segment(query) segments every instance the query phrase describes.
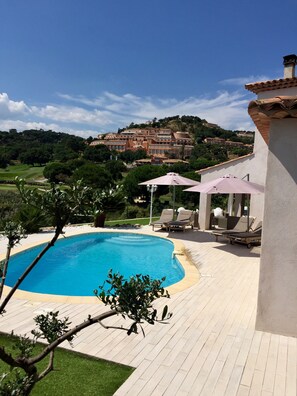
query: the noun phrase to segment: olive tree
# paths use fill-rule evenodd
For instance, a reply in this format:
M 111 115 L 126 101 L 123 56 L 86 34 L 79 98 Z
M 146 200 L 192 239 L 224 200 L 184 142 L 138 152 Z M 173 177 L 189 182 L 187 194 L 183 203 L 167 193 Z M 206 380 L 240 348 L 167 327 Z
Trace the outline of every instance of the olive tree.
M 104 320 L 116 315 L 120 315 L 125 319 L 129 318 L 129 325 L 115 328 L 126 331 L 128 335 L 136 333 L 141 329 L 144 334 L 142 323 L 154 324 L 158 322 L 165 323 L 171 316 L 166 305 L 159 317 L 153 301 L 161 297 L 169 298 L 169 293 L 161 286 L 164 279 L 155 280 L 146 275 L 139 275 L 126 279 L 121 275 L 110 272 L 104 285 L 99 286 L 94 292 L 98 299 L 110 308 L 105 312 L 93 316 L 87 315 L 84 321 L 71 328 L 71 322 L 68 317 L 60 319 L 57 312 L 51 312 L 45 315 L 39 315 L 34 318 L 36 325 L 29 338 L 25 335 L 18 337 L 15 347 L 17 351 L 16 355 L 8 352 L 0 344 L 0 359 L 8 365 L 9 370 L 0 377 L 0 395 L 29 395 L 36 384 L 53 370 L 54 364 L 55 349 L 63 342 L 67 340 L 71 343 L 75 335 L 84 329 L 92 325 L 100 325 L 107 329 L 111 327 L 104 324 Z M 54 228 L 54 236 L 27 268 L 0 304 L 0 314 L 5 315 L 7 305 L 17 289 L 26 277 L 38 263 L 41 258 L 55 243 L 58 238 L 63 232 L 63 228 L 67 223 L 74 211 L 86 210 L 90 197 L 90 190 L 78 183 L 68 189 L 64 190 L 54 185 L 50 190 L 42 191 L 35 189 L 25 189 L 22 181 L 18 180 L 17 185 L 24 202 L 35 207 L 40 207 L 51 217 Z M 9 265 L 11 251 L 24 236 L 23 229 L 17 224 L 11 222 L 6 225 L 4 233 L 7 238 L 7 254 L 1 265 L 0 302 Z M 42 351 L 34 356 L 34 345 L 39 339 L 46 343 Z M 44 359 L 48 359 L 47 367 L 42 371 L 38 371 L 37 363 Z
M 43 214 L 48 216 L 54 228 L 54 234 L 52 238 L 19 278 L 7 295 L 0 304 L 0 314 L 3 313 L 8 302 L 17 289 L 47 251 L 54 245 L 56 241 L 63 232 L 63 228 L 68 222 L 71 215 L 77 211 L 84 208 L 86 200 L 89 199 L 89 189 L 78 182 L 68 189 L 63 190 L 61 187 L 54 185 L 48 190 L 32 189 L 25 188 L 25 184 L 23 180 L 17 179 L 16 184 L 21 196 L 23 202 L 27 205 L 42 210 Z M 4 232 L 8 242 L 6 258 L 2 264 L 1 284 L 0 295 L 4 286 L 11 250 L 20 240 L 23 230 L 18 230 L 19 224 L 11 222 L 4 227 Z
M 153 303 L 157 298 L 164 297 L 169 297 L 168 293 L 161 285 L 164 279 L 158 280 L 152 280 L 148 275 L 136 275 L 128 280 L 123 278 L 121 275 L 110 272 L 107 281 L 109 287 L 107 291 L 101 286 L 95 291 L 95 295 L 106 305 L 111 308 L 105 312 L 94 316 L 88 315 L 84 321 L 75 327 L 70 328 L 71 323 L 68 318 L 58 319 L 58 312 L 52 312 L 39 315 L 34 319 L 38 327 L 31 332 L 34 339 L 24 336 L 19 338 L 16 346 L 18 350 L 18 355 L 14 356 L 6 351 L 4 347 L 0 346 L 0 359 L 9 365 L 14 375 L 13 380 L 9 380 L 8 375 L 3 374 L 0 384 L 0 393 L 8 387 L 12 388 L 21 393 L 15 393 L 22 395 L 29 395 L 35 385 L 54 369 L 54 359 L 55 349 L 63 342 L 67 340 L 71 343 L 75 335 L 84 329 L 92 325 L 102 325 L 105 329 L 114 328 L 126 331 L 128 335 L 135 333 L 137 334 L 140 327 L 143 333 L 142 323 L 146 322 L 150 324 L 163 323 L 171 317 L 166 304 L 159 318 L 157 314 L 157 310 L 153 307 Z M 121 315 L 124 319 L 129 318 L 130 322 L 128 327 L 120 326 L 122 327 L 105 326 L 104 320 L 116 315 Z M 33 348 L 38 339 L 48 342 L 40 354 L 33 356 Z M 39 373 L 36 364 L 47 357 L 48 361 L 47 367 Z M 20 368 L 25 373 L 21 374 Z

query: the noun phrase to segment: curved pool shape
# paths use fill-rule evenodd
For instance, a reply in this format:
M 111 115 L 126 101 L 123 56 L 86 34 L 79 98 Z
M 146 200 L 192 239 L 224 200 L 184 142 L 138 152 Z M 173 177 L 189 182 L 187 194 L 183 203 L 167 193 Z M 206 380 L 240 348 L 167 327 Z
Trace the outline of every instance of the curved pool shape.
M 171 256 L 175 247 L 172 242 L 158 237 L 125 233 L 91 233 L 59 239 L 53 248 L 49 250 L 20 286 L 20 289 L 31 292 L 72 296 L 94 296 L 93 291 L 104 282 L 110 269 L 121 274 L 126 278 L 136 274 L 150 275 L 153 279 L 160 279 L 165 276 L 166 280 L 162 286 L 168 286 L 181 280 L 184 276 L 184 270 L 176 258 Z M 12 287 L 20 275 L 42 249 L 46 245 L 40 245 L 12 256 L 10 261 L 6 284 Z

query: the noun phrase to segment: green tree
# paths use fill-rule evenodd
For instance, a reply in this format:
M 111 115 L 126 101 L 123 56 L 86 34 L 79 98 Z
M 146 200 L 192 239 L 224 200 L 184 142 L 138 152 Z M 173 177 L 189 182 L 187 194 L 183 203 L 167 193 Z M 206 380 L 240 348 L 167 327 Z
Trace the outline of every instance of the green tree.
M 1 154 L 0 152 L 0 168 L 6 169 L 5 168 L 8 166 L 9 162 L 6 156 Z
M 219 162 L 211 160 L 210 160 L 204 157 L 200 157 L 200 158 L 193 160 L 190 161 L 190 165 L 192 169 L 198 170 L 213 166 Z
M 89 199 L 89 190 L 81 185 L 80 181 L 67 190 L 63 190 L 59 187 L 54 185 L 49 190 L 29 189 L 25 188 L 25 182 L 17 178 L 16 182 L 23 204 L 31 208 L 41 210 L 45 216 L 49 218 L 51 225 L 55 225 L 55 232 L 53 237 L 34 261 L 30 264 L 11 289 L 3 301 L 0 306 L 0 314 L 3 313 L 8 302 L 16 290 L 46 252 L 50 248 L 54 245 L 59 236 L 62 232 L 64 227 L 68 222 L 71 215 L 76 212 L 84 209 Z M 4 263 L 4 269 L 7 268 L 10 256 L 10 251 L 20 239 L 18 231 L 19 223 L 15 224 L 8 221 L 8 226 L 4 228 L 4 233 L 8 240 L 8 254 Z M 2 273 L 2 280 L 6 278 L 5 269 Z M 0 295 L 3 293 L 1 289 Z
M 53 159 L 57 161 L 61 161 L 64 162 L 73 159 L 77 158 L 79 154 L 77 152 L 66 146 L 61 142 L 55 146 L 53 154 Z
M 148 201 L 149 194 L 147 191 L 146 186 L 140 186 L 139 183 L 161 176 L 166 174 L 167 168 L 156 166 L 148 165 L 144 165 L 131 170 L 130 170 L 123 183 L 125 193 L 129 202 L 133 203 L 135 198 L 141 196 L 145 196 Z M 161 191 L 165 190 L 161 188 L 157 190 L 156 197 Z
M 34 207 L 26 205 L 27 204 L 22 204 L 19 208 L 16 214 L 13 219 L 19 223 L 24 230 L 25 233 L 30 234 L 39 232 L 41 228 L 46 226 L 48 222 L 48 218 L 41 208 Z
M 67 182 L 72 174 L 72 171 L 70 167 L 67 163 L 65 164 L 58 162 L 54 162 L 46 165 L 43 171 L 43 174 L 46 179 L 51 183 L 58 183 L 63 182 L 63 183 Z
M 131 150 L 127 150 L 123 152 L 120 153 L 119 156 L 120 159 L 127 163 L 131 163 L 139 159 L 142 159 L 147 158 L 147 154 L 145 150 L 143 149 L 139 149 L 134 151 Z
M 190 167 L 189 163 L 179 162 L 170 166 L 170 172 L 173 172 L 181 174 L 189 171 Z
M 86 163 L 88 164 L 83 165 L 76 170 L 74 172 L 72 177 L 74 181 L 82 180 L 84 185 L 97 189 L 103 189 L 112 183 L 112 177 L 110 173 L 106 170 L 105 170 L 103 166 L 90 163 Z
M 65 146 L 67 148 L 73 152 L 78 153 L 83 152 L 85 148 L 85 142 L 83 138 L 81 137 L 68 134 L 64 134 L 64 135 L 61 141 L 61 145 Z
M 122 186 L 114 186 L 110 185 L 101 190 L 93 191 L 91 195 L 90 204 L 93 208 L 94 224 L 95 227 L 104 227 L 105 218 L 107 213 L 112 211 L 112 212 L 124 209 L 126 201 Z
M 98 144 L 100 145 L 92 146 L 87 146 L 84 151 L 83 154 L 83 158 L 90 161 L 98 163 L 101 163 L 109 160 L 111 155 L 111 151 L 104 145 L 102 144 Z
M 47 149 L 45 148 L 39 147 L 41 148 L 36 148 L 28 149 L 22 153 L 20 155 L 20 161 L 25 164 L 32 165 L 39 164 L 40 166 L 45 164 L 51 159 L 51 155 Z
M 14 219 L 22 203 L 22 201 L 19 193 L 17 192 L 8 190 L 8 191 L 3 190 L 2 192 L 0 189 L 0 229 L 3 230 L 4 224 L 5 222 L 9 220 Z
M 110 173 L 114 181 L 121 180 L 123 176 L 122 177 L 122 172 L 125 172 L 127 169 L 122 160 L 111 160 L 111 161 L 107 161 L 105 165 L 105 169 Z

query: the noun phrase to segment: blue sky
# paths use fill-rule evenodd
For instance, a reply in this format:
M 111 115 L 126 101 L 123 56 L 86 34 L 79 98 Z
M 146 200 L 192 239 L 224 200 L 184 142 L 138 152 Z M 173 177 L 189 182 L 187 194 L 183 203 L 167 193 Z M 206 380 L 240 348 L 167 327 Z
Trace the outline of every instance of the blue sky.
M 242 0 L 208 1 L 190 0 L 1 0 L 0 5 L 0 130 L 15 128 L 19 131 L 29 128 L 51 129 L 76 134 L 84 137 L 95 136 L 100 132 L 115 131 L 133 122 L 137 122 L 179 114 L 195 115 L 228 129 L 255 129 L 247 113 L 247 104 L 254 97 L 243 88 L 245 83 L 283 77 L 282 56 L 297 52 L 296 0 Z

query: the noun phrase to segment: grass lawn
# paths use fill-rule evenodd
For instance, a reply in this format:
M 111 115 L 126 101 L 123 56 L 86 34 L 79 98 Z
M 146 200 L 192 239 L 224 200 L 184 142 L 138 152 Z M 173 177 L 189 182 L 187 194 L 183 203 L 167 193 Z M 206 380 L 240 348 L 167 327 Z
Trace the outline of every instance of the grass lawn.
M 120 225 L 124 224 L 128 224 L 135 225 L 133 224 L 148 225 L 149 223 L 149 218 L 137 218 L 135 219 L 116 220 L 105 221 L 105 225 L 110 226 Z M 153 217 L 153 221 L 158 219 L 158 217 Z
M 0 191 L 17 191 L 17 189 L 15 185 L 11 184 L 0 184 Z
M 38 180 L 39 179 L 43 179 L 43 173 L 44 167 L 36 166 L 32 167 L 32 166 L 21 164 L 17 164 L 19 165 L 10 165 L 5 169 L 0 168 L 0 179 L 5 180 L 12 180 L 17 176 L 18 176 L 28 181 Z
M 107 396 L 111 396 L 130 375 L 134 371 L 131 367 L 120 365 L 106 361 L 87 357 L 83 355 L 61 349 L 57 349 L 55 353 L 55 358 L 54 371 L 52 372 L 37 384 L 31 394 L 35 396 L 70 396 L 80 395 L 89 396 L 94 395 Z M 0 334 L 0 345 L 11 352 L 15 353 L 12 348 L 13 342 L 12 337 Z M 0 360 L 0 374 L 9 370 L 8 366 Z M 46 365 L 41 362 L 38 367 L 44 368 Z M 39 351 L 42 347 L 38 345 L 36 347 Z

